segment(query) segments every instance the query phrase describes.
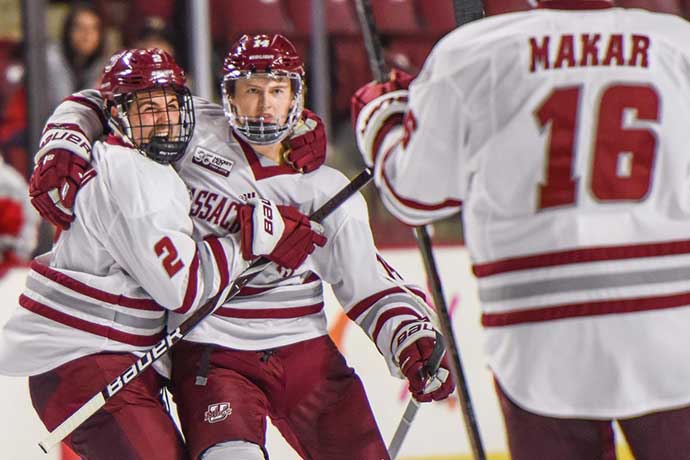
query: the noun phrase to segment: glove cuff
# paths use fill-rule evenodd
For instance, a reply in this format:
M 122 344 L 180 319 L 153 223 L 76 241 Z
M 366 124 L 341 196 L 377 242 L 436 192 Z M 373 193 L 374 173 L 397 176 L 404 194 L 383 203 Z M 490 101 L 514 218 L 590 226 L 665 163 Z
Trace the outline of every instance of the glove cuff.
M 424 337 L 428 337 L 435 341 L 436 337 L 436 331 L 432 323 L 428 321 L 420 320 L 422 321 L 411 321 L 403 324 L 394 335 L 391 345 L 391 352 L 395 363 L 400 367 L 402 363 L 400 363 L 400 356 L 403 350 L 419 339 Z
M 374 163 L 378 153 L 375 149 L 380 131 L 391 118 L 397 115 L 402 118 L 407 109 L 408 95 L 408 90 L 396 90 L 377 97 L 365 105 L 357 116 L 355 131 L 357 143 L 359 149 L 367 166 L 371 167 Z
M 61 125 L 49 126 L 42 135 L 40 142 L 40 147 L 34 158 L 34 164 L 38 164 L 45 154 L 52 150 L 59 149 L 66 150 L 76 155 L 89 163 L 91 158 L 91 143 L 87 137 L 79 130 L 69 126 Z

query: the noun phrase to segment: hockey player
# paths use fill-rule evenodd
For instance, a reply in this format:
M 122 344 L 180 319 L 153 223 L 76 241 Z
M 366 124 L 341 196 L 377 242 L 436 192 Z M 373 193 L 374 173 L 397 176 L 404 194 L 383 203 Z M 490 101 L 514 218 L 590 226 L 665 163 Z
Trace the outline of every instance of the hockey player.
M 538 1 L 539 9 L 483 19 L 448 34 L 435 48 L 407 93 L 407 80 L 398 72 L 390 82 L 363 86 L 352 99 L 357 140 L 367 163 L 375 166 L 375 181 L 389 210 L 406 223 L 418 226 L 462 210 L 466 240 L 478 281 L 487 351 L 507 429 L 512 459 L 589 460 L 615 458 L 612 421 L 617 419 L 636 459 L 690 459 L 690 283 L 686 270 L 690 256 L 688 229 L 690 225 L 690 158 L 685 154 L 689 141 L 690 104 L 689 53 L 690 28 L 685 20 L 675 16 L 615 8 L 607 1 L 555 1 Z
M 305 459 L 334 460 L 379 460 L 389 458 L 361 383 L 327 335 L 322 282 L 328 282 L 351 319 L 358 323 L 380 350 L 393 374 L 407 377 L 414 397 L 421 401 L 443 399 L 454 390 L 445 359 L 437 374 L 428 379 L 422 371 L 434 347 L 434 331 L 423 309 L 393 281 L 397 276 L 377 253 L 370 230 L 365 201 L 360 195 L 352 198 L 322 222 L 328 242 L 298 268 L 278 265 L 256 277 L 232 302 L 222 306 L 180 342 L 174 354 L 173 392 L 192 459 L 215 460 L 233 458 L 248 460 L 264 459 L 266 416 L 270 418 L 293 448 Z M 240 228 L 256 214 L 256 208 L 241 205 L 247 197 L 256 197 L 296 207 L 308 215 L 348 182 L 342 174 L 324 165 L 306 174 L 290 166 L 290 150 L 284 141 L 299 131 L 304 92 L 304 67 L 292 44 L 282 35 L 243 36 L 227 55 L 224 66 L 223 99 L 225 110 L 199 100 L 195 108 L 197 129 L 187 155 L 175 165 L 192 194 L 191 216 L 198 236 L 227 234 Z M 59 107 L 51 119 L 78 126 L 89 140 L 100 134 L 97 111 L 71 106 Z M 253 250 L 245 244 L 243 253 L 248 257 Z
M 29 260 L 36 244 L 39 220 L 38 215 L 29 203 L 28 186 L 24 178 L 13 168 L 4 162 L 0 155 L 0 279 L 11 268 L 19 266 Z
M 76 206 L 79 218 L 59 238 L 51 252 L 34 260 L 18 308 L 3 330 L 0 352 L 0 373 L 7 375 L 28 375 L 32 405 L 50 431 L 135 361 L 136 357 L 159 341 L 165 332 L 166 312 L 189 313 L 218 292 L 224 292 L 236 275 L 249 265 L 241 255 L 238 238 L 209 236 L 197 244 L 192 238 L 189 191 L 169 163 L 181 158 L 192 136 L 195 122 L 191 95 L 185 85 L 185 75 L 165 51 L 153 50 L 128 50 L 114 55 L 104 72 L 100 89 L 113 133 L 105 142 L 96 142 Z M 169 370 L 165 362 L 158 361 L 66 439 L 80 457 L 90 460 L 144 458 L 166 460 L 187 458 L 180 438 L 158 395 Z M 270 220 L 262 216 L 255 222 L 244 222 L 243 245 L 266 250 L 260 253 L 281 264 L 285 261 L 269 252 L 294 255 L 306 245 L 313 249 L 307 236 L 313 233 L 308 221 L 283 219 L 277 211 Z M 264 223 L 274 225 L 275 232 L 264 231 Z M 266 201 L 269 211 L 276 207 Z

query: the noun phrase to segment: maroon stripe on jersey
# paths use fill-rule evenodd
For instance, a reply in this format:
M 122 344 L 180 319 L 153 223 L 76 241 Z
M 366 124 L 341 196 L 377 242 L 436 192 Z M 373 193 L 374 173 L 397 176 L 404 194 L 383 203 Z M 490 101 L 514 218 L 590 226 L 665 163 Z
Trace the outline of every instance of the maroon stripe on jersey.
M 150 299 L 140 299 L 130 298 L 123 295 L 116 295 L 87 285 L 36 261 L 33 261 L 30 266 L 32 270 L 49 279 L 69 289 L 100 301 L 135 309 L 153 311 L 162 311 L 165 309 Z
M 246 286 L 243 288 L 241 290 L 235 298 L 240 298 L 245 297 L 252 296 L 264 293 L 271 290 L 286 286 L 277 286 L 261 287 L 254 287 Z M 319 276 L 313 273 L 300 285 L 304 285 L 320 280 Z
M 373 341 L 376 342 L 379 334 L 386 321 L 394 317 L 404 315 L 410 315 L 416 318 L 421 319 L 420 315 L 415 311 L 407 307 L 402 306 L 387 310 L 378 317 L 372 336 Z
M 237 308 L 221 307 L 214 312 L 214 315 L 233 318 L 262 319 L 284 319 L 301 317 L 317 313 L 323 309 L 324 303 L 320 303 L 308 306 L 283 308 L 255 309 L 241 309 Z
M 107 137 L 105 141 L 106 144 L 112 145 L 130 148 L 136 148 L 130 143 L 126 142 L 123 138 L 112 133 L 107 136 Z
M 383 142 L 392 129 L 402 126 L 403 122 L 403 113 L 398 113 L 393 115 L 392 115 L 383 123 L 375 137 L 372 149 L 374 163 L 376 161 L 376 157 Z M 389 149 L 389 151 L 402 143 L 402 138 L 395 142 Z M 376 112 L 374 112 L 369 116 L 371 117 Z M 407 98 L 405 98 L 405 102 L 407 102 Z
M 233 132 L 233 135 L 241 147 L 244 154 L 252 170 L 255 179 L 259 180 L 283 174 L 295 174 L 299 172 L 286 164 L 271 166 L 265 166 L 261 165 L 259 158 L 251 146 L 245 142 Z
M 492 327 L 507 326 L 526 323 L 539 322 L 579 317 L 629 313 L 690 306 L 690 292 L 664 296 L 626 299 L 620 299 L 569 304 L 530 309 L 524 309 L 500 313 L 482 313 L 482 325 L 486 327 Z
M 478 277 L 484 277 L 506 272 L 548 267 L 568 264 L 650 257 L 666 256 L 690 253 L 690 240 L 653 243 L 633 245 L 585 248 L 555 252 L 505 259 L 473 265 L 473 272 Z
M 440 203 L 432 204 L 426 204 L 407 198 L 400 196 L 396 191 L 386 175 L 385 166 L 381 168 L 382 176 L 388 188 L 395 199 L 400 203 L 409 208 L 419 210 L 428 211 L 432 211 L 450 207 L 460 207 L 463 201 L 448 199 Z M 386 152 L 382 160 L 384 163 L 397 145 L 396 143 Z
M 175 313 L 182 314 L 186 313 L 191 307 L 197 295 L 198 283 L 197 284 L 199 265 L 199 258 L 198 253 L 196 253 L 190 265 L 187 286 L 183 303 L 179 308 L 173 310 Z
M 97 115 L 103 127 L 104 131 L 108 131 L 108 124 L 104 114 L 101 108 L 95 103 L 85 97 L 72 95 L 67 97 L 64 101 L 70 101 L 81 104 L 93 110 Z
M 388 295 L 396 293 L 402 293 L 407 294 L 404 290 L 398 287 L 394 287 L 374 294 L 367 297 L 356 304 L 347 312 L 347 316 L 352 320 L 355 321 L 367 310 L 374 304 L 382 298 Z M 410 291 L 417 295 L 422 299 L 425 300 L 426 298 L 425 294 L 417 289 L 409 287 Z
M 163 332 L 147 336 L 128 333 L 109 327 L 90 322 L 64 313 L 45 305 L 35 301 L 21 294 L 19 301 L 20 305 L 24 308 L 34 313 L 46 318 L 67 326 L 113 340 L 119 342 L 135 346 L 144 346 L 149 347 L 155 345 L 163 336 Z
M 213 254 L 219 271 L 220 279 L 220 286 L 217 292 L 221 292 L 228 284 L 230 279 L 228 268 L 228 261 L 223 247 L 217 237 L 209 236 L 204 239 L 211 249 Z

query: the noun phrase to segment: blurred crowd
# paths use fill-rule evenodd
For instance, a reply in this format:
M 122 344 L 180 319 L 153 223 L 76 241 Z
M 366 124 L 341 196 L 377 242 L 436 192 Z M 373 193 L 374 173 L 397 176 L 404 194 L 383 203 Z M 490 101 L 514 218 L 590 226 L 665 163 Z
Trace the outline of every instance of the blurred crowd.
M 64 98 L 78 90 L 96 86 L 105 61 L 113 52 L 126 47 L 160 47 L 173 54 L 184 67 L 189 69 L 188 0 L 95 0 L 90 2 L 78 1 L 48 1 L 46 28 L 49 42 L 46 49 L 48 101 L 51 110 Z M 329 56 L 331 140 L 327 162 L 351 176 L 363 167 L 355 147 L 349 116 L 350 97 L 357 88 L 372 79 L 353 0 L 324 0 Z M 244 33 L 282 33 L 293 41 L 307 64 L 307 85 L 313 79 L 310 69 L 311 0 L 209 0 L 214 73 L 219 84 L 222 59 L 231 43 Z M 435 42 L 455 27 L 452 0 L 372 0 L 373 14 L 385 48 L 387 64 L 416 75 Z M 26 177 L 31 173 L 33 152 L 27 150 L 27 98 L 24 82 L 24 69 L 20 22 L 20 0 L 0 0 L 0 5 L 6 14 L 0 33 L 0 150 L 4 159 Z M 413 233 L 386 213 L 376 194 L 367 193 L 372 219 L 372 226 L 379 245 L 385 247 L 410 244 Z M 618 0 L 619 6 L 644 8 L 684 16 L 690 15 L 690 0 Z M 463 241 L 457 217 L 435 226 L 435 242 L 454 243 Z M 529 0 L 484 0 L 486 13 L 490 15 L 531 8 Z M 41 239 L 39 250 L 46 250 L 50 237 Z M 308 92 L 307 108 L 313 105 Z

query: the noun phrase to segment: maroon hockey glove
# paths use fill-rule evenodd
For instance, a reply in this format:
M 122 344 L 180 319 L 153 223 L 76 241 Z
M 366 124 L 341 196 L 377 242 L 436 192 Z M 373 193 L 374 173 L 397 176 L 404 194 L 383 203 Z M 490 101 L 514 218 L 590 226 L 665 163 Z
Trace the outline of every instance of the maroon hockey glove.
M 310 221 L 308 217 L 300 213 L 297 209 L 287 206 L 278 206 L 265 199 L 250 199 L 247 204 L 240 207 L 239 212 L 241 239 L 241 249 L 244 260 L 250 260 L 258 256 L 264 256 L 279 265 L 291 269 L 295 269 L 301 265 L 317 246 L 323 247 L 328 239 L 321 234 L 323 230 L 320 225 Z
M 372 82 L 358 89 L 353 96 L 351 102 L 351 116 L 358 148 L 366 165 L 370 167 L 374 166 L 375 161 L 382 143 L 388 133 L 394 128 L 403 124 L 403 118 L 407 109 L 408 93 L 407 89 L 412 79 L 410 75 L 398 70 L 392 70 L 388 81 L 382 83 Z
M 40 160 L 36 166 L 30 180 L 29 189 L 32 204 L 42 217 L 64 230 L 69 228 L 75 217 L 73 211 L 76 195 L 87 176 L 88 170 L 93 171 L 88 176 L 92 177 L 96 173 L 91 168 L 88 162 L 75 154 L 63 149 L 54 149 L 47 152 Z
M 442 359 L 440 367 L 432 377 L 428 376 L 425 368 L 434 348 L 436 332 L 429 321 L 413 321 L 402 325 L 396 334 L 394 348 L 398 350 L 395 354 L 402 372 L 409 382 L 409 390 L 414 398 L 420 402 L 429 402 L 433 400 L 443 400 L 453 393 L 455 386 L 449 372 L 449 366 L 446 355 Z
M 316 114 L 304 108 L 302 115 L 302 120 L 298 125 L 293 134 L 287 141 L 289 148 L 285 158 L 287 163 L 296 170 L 303 173 L 308 173 L 315 170 L 325 162 L 327 145 L 327 137 L 324 123 Z
M 381 83 L 373 81 L 367 84 L 358 89 L 351 98 L 351 120 L 354 128 L 357 126 L 357 119 L 363 107 L 370 102 L 382 95 L 399 90 L 407 90 L 414 77 L 398 69 L 393 69 L 390 73 L 390 77 L 388 81 Z

